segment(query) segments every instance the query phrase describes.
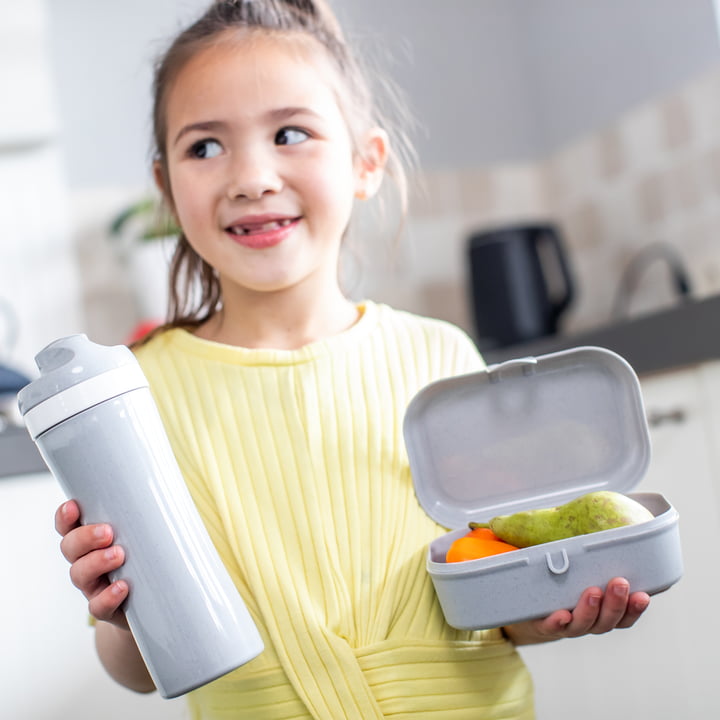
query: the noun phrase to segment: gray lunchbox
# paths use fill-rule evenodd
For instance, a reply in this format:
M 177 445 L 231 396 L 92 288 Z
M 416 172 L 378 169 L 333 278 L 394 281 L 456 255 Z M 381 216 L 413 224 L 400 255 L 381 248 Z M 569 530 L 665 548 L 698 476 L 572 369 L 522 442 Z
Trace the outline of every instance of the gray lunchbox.
M 431 542 L 426 564 L 448 624 L 459 629 L 489 628 L 545 616 L 558 609 L 573 609 L 585 587 L 604 585 L 615 576 L 627 577 L 632 591 L 662 592 L 680 579 L 683 569 L 676 509 L 660 494 L 630 492 L 644 476 L 650 460 L 650 442 L 639 382 L 631 366 L 621 356 L 602 348 L 582 347 L 541 356 L 510 360 L 476 373 L 437 381 L 422 389 L 412 400 L 405 415 L 404 432 L 417 499 L 429 516 L 444 527 L 455 529 Z M 569 538 L 485 558 L 446 564 L 445 555 L 453 541 L 467 533 L 469 521 L 484 522 L 497 515 L 559 505 L 583 494 L 600 490 L 612 490 L 627 494 L 644 504 L 655 517 L 645 523 Z

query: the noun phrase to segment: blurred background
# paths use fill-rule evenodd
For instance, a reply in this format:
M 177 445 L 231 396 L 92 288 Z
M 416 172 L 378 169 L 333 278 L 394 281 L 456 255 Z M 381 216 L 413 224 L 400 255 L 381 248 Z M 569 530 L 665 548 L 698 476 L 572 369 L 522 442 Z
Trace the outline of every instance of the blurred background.
M 457 323 L 494 359 L 588 342 L 616 346 L 637 358 L 653 436 L 654 460 L 643 488 L 665 492 L 682 513 L 687 579 L 656 601 L 658 612 L 636 631 L 524 651 L 537 678 L 540 720 L 631 714 L 661 718 L 716 716 L 720 704 L 711 691 L 713 659 L 689 641 L 698 627 L 709 649 L 720 628 L 702 600 L 720 590 L 713 551 L 720 539 L 719 461 L 715 440 L 720 432 L 720 301 L 720 50 L 717 9 L 711 0 L 334 0 L 334 6 L 360 53 L 397 82 L 417 123 L 412 135 L 419 156 L 407 225 L 398 244 L 361 219 L 353 241 L 352 292 Z M 34 353 L 56 337 L 82 331 L 101 344 L 125 343 L 140 324 L 162 316 L 168 242 L 146 238 L 150 216 L 140 213 L 118 222 L 126 211 L 154 196 L 150 173 L 150 88 L 152 63 L 174 32 L 205 8 L 206 0 L 126 0 L 122 4 L 82 0 L 0 0 L 0 368 L 32 378 Z M 183 718 L 182 702 L 134 696 L 108 682 L 94 660 L 83 602 L 69 585 L 50 522 L 60 491 L 31 465 L 0 481 L 0 560 L 8 585 L 2 607 L 4 657 L 0 661 L 0 691 L 12 720 L 114 717 Z M 537 322 L 507 314 L 522 304 L 550 309 Z M 14 394 L 0 387 L 0 419 L 12 426 Z M 701 343 L 697 354 L 672 361 L 673 353 Z M 488 295 L 488 273 L 508 281 Z M 12 465 L 11 453 L 0 443 L 0 464 Z M 500 338 L 496 318 L 513 331 Z M 658 671 L 663 653 L 673 657 Z
M 557 326 L 564 332 L 581 331 L 610 321 L 623 272 L 637 255 L 659 245 L 669 247 L 690 277 L 694 296 L 703 297 L 720 291 L 720 258 L 715 245 L 720 209 L 720 51 L 712 0 L 637 0 L 577 3 L 570 0 L 450 0 L 440 8 L 428 0 L 335 1 L 335 5 L 360 53 L 386 72 L 405 93 L 407 106 L 418 123 L 412 134 L 420 160 L 408 225 L 399 246 L 374 230 L 355 239 L 365 266 L 353 276 L 352 290 L 415 311 L 449 319 L 475 335 L 468 237 L 492 227 L 551 222 L 560 233 L 571 267 L 575 296 Z M 122 342 L 139 321 L 158 311 L 136 292 L 131 268 L 151 243 L 133 242 L 140 230 L 130 223 L 116 236 L 109 229 L 119 213 L 153 192 L 150 176 L 150 67 L 171 34 L 205 5 L 204 0 L 129 0 L 121 5 L 78 0 L 29 0 L 21 5 L 4 0 L 0 25 L 4 108 L 0 122 L 0 232 L 3 238 L 0 286 L 4 325 L 13 324 L 12 342 L 0 345 L 4 357 L 30 372 L 36 349 L 62 333 L 82 329 L 101 342 Z M 655 262 L 642 277 L 624 310 L 637 315 L 676 301 L 677 293 L 667 278 L 667 263 Z

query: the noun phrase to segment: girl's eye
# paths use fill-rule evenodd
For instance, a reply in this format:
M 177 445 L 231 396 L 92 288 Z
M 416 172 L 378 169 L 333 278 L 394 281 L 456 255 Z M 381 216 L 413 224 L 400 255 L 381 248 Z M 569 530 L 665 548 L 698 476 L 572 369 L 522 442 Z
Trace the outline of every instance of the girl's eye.
M 278 131 L 275 137 L 275 143 L 278 145 L 290 145 L 297 144 L 309 139 L 310 135 L 306 132 L 300 129 L 291 127 L 283 128 Z
M 191 147 L 189 152 L 191 156 L 201 159 L 207 159 L 216 157 L 221 153 L 222 149 L 221 145 L 217 141 L 210 139 L 204 139 L 193 144 Z

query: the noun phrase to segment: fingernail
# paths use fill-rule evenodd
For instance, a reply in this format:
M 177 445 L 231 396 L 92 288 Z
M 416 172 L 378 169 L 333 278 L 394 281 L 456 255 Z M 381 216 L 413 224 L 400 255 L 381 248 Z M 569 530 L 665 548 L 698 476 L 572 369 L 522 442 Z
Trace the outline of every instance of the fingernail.
M 616 584 L 613 589 L 614 593 L 617 597 L 625 597 L 628 593 L 629 589 L 627 585 L 622 583 L 620 584 Z
M 114 582 L 111 587 L 111 590 L 114 595 L 118 595 L 123 594 L 126 588 L 125 583 L 121 581 Z
M 590 595 L 588 599 L 588 603 L 591 607 L 595 607 L 599 606 L 600 602 L 600 596 L 596 595 Z
M 96 538 L 101 539 L 106 537 L 108 532 L 107 526 L 103 525 L 98 525 L 94 530 L 94 534 Z
M 635 610 L 638 612 L 644 612 L 647 608 L 649 605 L 649 599 L 645 600 L 637 601 L 635 603 Z
M 104 557 L 109 560 L 113 560 L 115 558 L 116 554 L 116 549 L 115 547 L 111 547 L 104 551 Z

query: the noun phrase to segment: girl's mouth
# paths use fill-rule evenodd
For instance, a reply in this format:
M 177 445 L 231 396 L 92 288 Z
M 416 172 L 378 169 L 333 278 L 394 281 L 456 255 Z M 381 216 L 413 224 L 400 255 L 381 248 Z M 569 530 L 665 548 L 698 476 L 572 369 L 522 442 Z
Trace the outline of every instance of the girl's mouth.
M 236 235 L 248 235 L 262 233 L 289 226 L 296 219 L 290 218 L 286 218 L 279 220 L 275 220 L 259 223 L 259 222 L 235 225 L 228 228 L 229 232 Z
M 295 218 L 280 218 L 268 220 L 253 220 L 249 219 L 227 227 L 226 231 L 237 244 L 253 249 L 261 249 L 271 247 L 280 243 L 289 235 L 300 220 L 299 216 Z

